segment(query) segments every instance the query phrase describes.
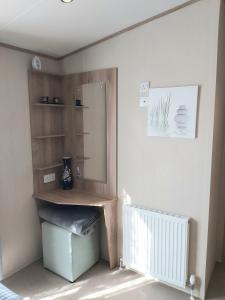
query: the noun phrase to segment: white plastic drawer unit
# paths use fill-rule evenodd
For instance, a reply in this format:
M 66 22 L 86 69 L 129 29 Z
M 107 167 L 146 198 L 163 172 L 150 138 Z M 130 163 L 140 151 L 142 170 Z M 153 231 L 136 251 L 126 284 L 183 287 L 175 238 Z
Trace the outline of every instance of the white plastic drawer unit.
M 71 282 L 73 282 L 91 267 L 99 260 L 99 221 L 95 226 L 94 230 L 92 231 L 88 235 L 81 237 L 70 232 L 58 226 L 51 224 L 45 221 L 42 225 L 42 233 L 43 253 L 44 267 L 50 270 Z

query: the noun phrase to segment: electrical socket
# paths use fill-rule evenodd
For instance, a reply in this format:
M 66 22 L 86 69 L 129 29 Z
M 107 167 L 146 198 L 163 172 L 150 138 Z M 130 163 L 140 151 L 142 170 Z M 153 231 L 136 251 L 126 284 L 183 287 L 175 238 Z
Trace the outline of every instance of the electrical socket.
M 55 173 L 51 173 L 43 176 L 44 182 L 45 183 L 49 183 L 55 181 L 56 179 Z

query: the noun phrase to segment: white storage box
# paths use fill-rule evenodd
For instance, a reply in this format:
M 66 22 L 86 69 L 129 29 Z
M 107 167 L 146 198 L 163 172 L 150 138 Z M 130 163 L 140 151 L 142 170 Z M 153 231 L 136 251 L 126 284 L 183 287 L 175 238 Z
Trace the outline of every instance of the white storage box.
M 79 236 L 74 234 L 67 230 L 55 225 L 51 224 L 45 221 L 42 225 L 42 233 L 43 253 L 44 267 L 50 270 L 68 280 L 72 282 L 74 281 L 91 267 L 99 260 L 99 222 L 96 223 L 90 233 L 85 236 Z

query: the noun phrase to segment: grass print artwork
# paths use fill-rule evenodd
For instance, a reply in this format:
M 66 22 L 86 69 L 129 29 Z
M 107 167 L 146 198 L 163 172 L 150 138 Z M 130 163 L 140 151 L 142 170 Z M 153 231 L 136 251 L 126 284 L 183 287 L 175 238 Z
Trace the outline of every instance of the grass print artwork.
M 148 135 L 151 136 L 172 137 L 185 138 L 195 138 L 196 134 L 196 118 L 197 110 L 198 90 L 198 86 L 189 86 L 185 87 L 159 88 L 154 88 L 150 89 L 149 101 L 148 116 Z

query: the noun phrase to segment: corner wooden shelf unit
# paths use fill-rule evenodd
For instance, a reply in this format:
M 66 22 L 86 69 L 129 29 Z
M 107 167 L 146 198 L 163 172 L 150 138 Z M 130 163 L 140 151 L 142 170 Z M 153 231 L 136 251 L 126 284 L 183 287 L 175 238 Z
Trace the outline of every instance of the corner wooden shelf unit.
M 117 209 L 116 146 L 116 134 L 117 78 L 117 69 L 107 69 L 103 70 L 67 75 L 63 76 L 61 75 L 35 71 L 29 71 L 28 75 L 29 81 L 30 109 L 31 134 L 34 190 L 34 198 L 42 202 L 51 203 L 58 205 L 75 205 L 90 206 L 102 208 L 106 226 L 106 239 L 109 257 L 109 263 L 111 268 L 116 267 L 118 263 L 117 252 L 117 224 L 116 213 Z M 82 177 L 83 167 L 86 159 L 92 159 L 84 156 L 84 152 L 83 137 L 89 132 L 84 132 L 83 125 L 83 109 L 89 108 L 85 106 L 76 107 L 72 105 L 74 98 L 83 96 L 75 94 L 77 90 L 81 91 L 82 84 L 92 83 L 98 81 L 103 81 L 108 83 L 107 102 L 107 182 L 91 181 Z M 65 191 L 61 189 L 62 159 L 63 156 L 70 156 L 73 158 L 72 163 L 73 174 L 76 175 L 76 169 L 78 165 L 81 171 L 81 175 L 79 179 L 74 176 L 75 185 L 76 189 Z M 63 104 L 44 104 L 38 102 L 41 96 L 58 97 L 63 98 Z M 43 176 L 50 173 L 55 173 L 55 181 L 48 183 L 44 183 Z

